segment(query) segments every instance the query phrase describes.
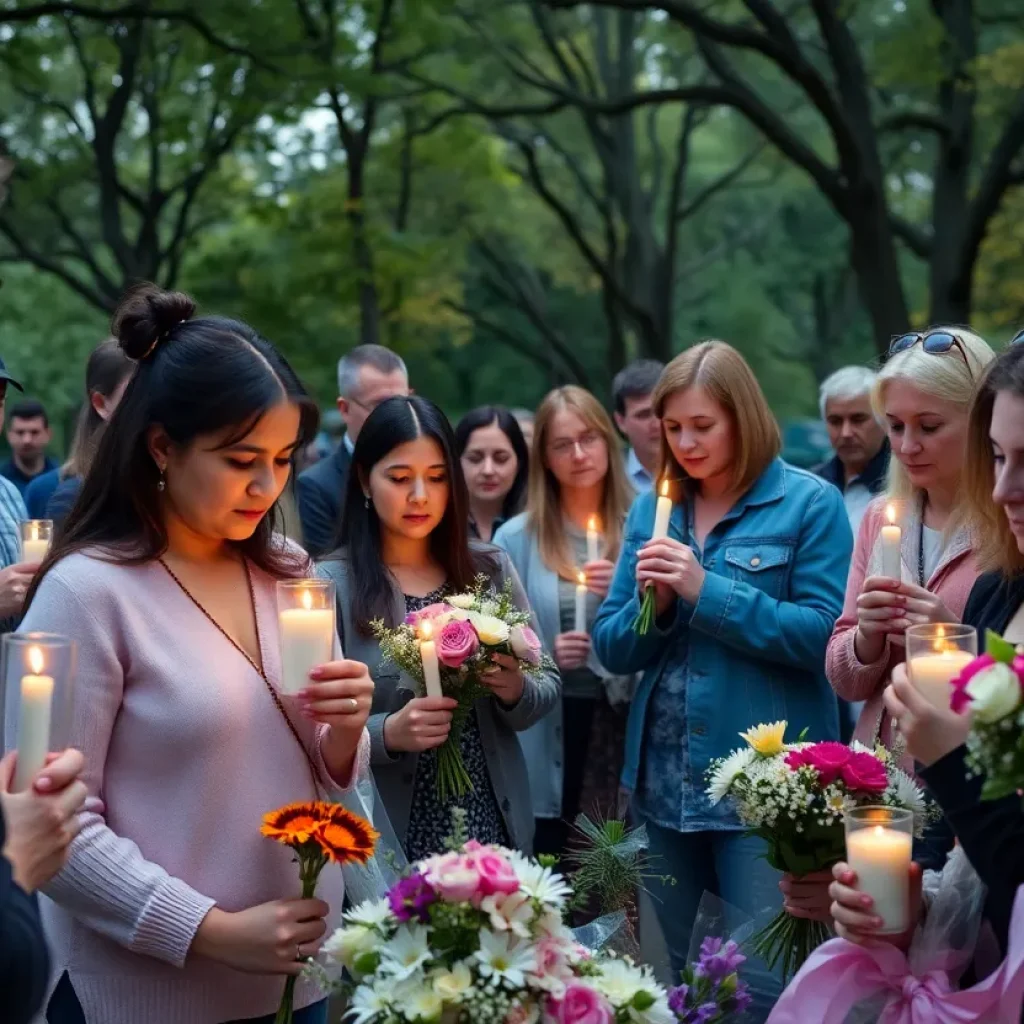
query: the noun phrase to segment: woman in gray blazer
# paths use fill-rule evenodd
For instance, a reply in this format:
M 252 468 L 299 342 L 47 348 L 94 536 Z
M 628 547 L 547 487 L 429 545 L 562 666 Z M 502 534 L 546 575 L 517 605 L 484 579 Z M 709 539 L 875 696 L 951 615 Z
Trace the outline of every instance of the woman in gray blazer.
M 385 663 L 369 624 L 376 618 L 397 625 L 410 612 L 471 587 L 477 574 L 487 574 L 498 591 L 510 578 L 518 606 L 528 611 L 527 599 L 508 557 L 494 548 L 469 540 L 466 488 L 451 427 L 441 411 L 425 398 L 395 397 L 378 406 L 364 424 L 354 449 L 344 506 L 341 547 L 319 565 L 319 573 L 336 581 L 339 633 L 345 656 L 367 664 L 376 686 L 369 723 L 372 771 L 391 821 L 410 861 L 441 851 L 451 828 L 451 809 L 457 805 L 466 811 L 469 835 L 483 843 L 503 843 L 531 852 L 534 826 L 526 766 L 515 734 L 536 724 L 558 701 L 561 686 L 556 672 L 524 677 L 514 659 L 495 656 L 495 666 L 483 679 L 493 694 L 477 701 L 461 736 L 461 752 L 474 789 L 464 797 L 442 806 L 436 793 L 437 749 L 448 737 L 455 701 L 416 695 L 417 685 L 393 665 Z

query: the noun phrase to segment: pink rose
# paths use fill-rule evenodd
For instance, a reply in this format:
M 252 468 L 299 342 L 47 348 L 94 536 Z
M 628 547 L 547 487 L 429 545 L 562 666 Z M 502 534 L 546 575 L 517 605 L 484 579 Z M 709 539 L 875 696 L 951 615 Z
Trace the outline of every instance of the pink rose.
M 877 757 L 872 754 L 864 752 L 852 752 L 848 761 L 841 769 L 841 776 L 845 784 L 853 791 L 869 793 L 883 793 L 888 785 L 888 779 L 884 765 Z
M 435 602 L 418 611 L 407 614 L 404 621 L 406 625 L 417 627 L 425 620 L 431 620 L 438 617 L 450 615 L 455 609 L 451 606 L 444 602 Z
M 427 881 L 440 895 L 445 902 L 457 903 L 470 901 L 479 892 L 481 880 L 480 874 L 472 859 L 455 854 L 450 854 L 436 859 L 430 864 L 426 873 Z
M 458 668 L 479 649 L 479 641 L 475 629 L 468 621 L 452 620 L 443 627 L 438 637 L 437 645 L 438 657 L 441 663 L 450 668 Z
M 823 786 L 827 786 L 839 778 L 843 768 L 850 760 L 853 753 L 849 747 L 841 743 L 832 741 L 826 741 L 814 745 L 802 751 L 806 764 L 815 769 Z
M 969 663 L 952 682 L 952 692 L 950 698 L 950 709 L 959 715 L 970 704 L 971 699 L 967 692 L 967 687 L 973 677 L 982 671 L 996 664 L 995 660 L 990 654 L 983 654 Z M 1018 669 L 1014 665 L 1015 672 Z
M 485 896 L 496 894 L 510 894 L 519 891 L 519 881 L 511 864 L 503 855 L 488 849 L 473 852 L 467 859 L 471 861 L 479 875 L 480 883 L 480 892 Z
M 510 644 L 514 655 L 521 660 L 535 666 L 540 665 L 542 658 L 542 645 L 535 632 L 528 626 L 517 626 L 512 629 L 510 637 Z
M 599 993 L 579 982 L 575 982 L 568 986 L 563 998 L 549 1006 L 549 1011 L 558 1024 L 613 1024 L 614 1016 L 611 1008 Z

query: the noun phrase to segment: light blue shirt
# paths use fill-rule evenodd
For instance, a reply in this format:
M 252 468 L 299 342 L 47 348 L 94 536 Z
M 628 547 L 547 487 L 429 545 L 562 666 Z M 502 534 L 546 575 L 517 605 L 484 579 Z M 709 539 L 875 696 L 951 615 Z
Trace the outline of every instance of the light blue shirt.
M 631 446 L 626 457 L 626 469 L 627 475 L 635 491 L 639 494 L 645 493 L 651 489 L 653 484 L 653 477 L 642 464 L 636 454 L 635 450 Z

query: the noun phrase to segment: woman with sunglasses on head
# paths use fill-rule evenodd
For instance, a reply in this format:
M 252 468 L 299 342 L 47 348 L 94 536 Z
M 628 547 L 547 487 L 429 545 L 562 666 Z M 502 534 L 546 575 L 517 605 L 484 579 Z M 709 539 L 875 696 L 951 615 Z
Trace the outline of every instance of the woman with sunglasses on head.
M 137 367 L 99 445 L 79 497 L 33 584 L 22 629 L 72 636 L 76 642 L 75 710 L 70 739 L 85 757 L 84 783 L 106 808 L 85 814 L 65 868 L 43 888 L 42 906 L 58 981 L 48 1012 L 49 1024 L 181 1024 L 185 1021 L 273 1020 L 287 976 L 298 976 L 341 913 L 345 885 L 339 870 L 324 870 L 315 900 L 300 899 L 291 851 L 259 835 L 263 814 L 295 801 L 332 798 L 368 772 L 369 740 L 365 728 L 373 687 L 365 666 L 340 659 L 317 668 L 301 700 L 281 698 L 276 582 L 310 575 L 309 559 L 274 532 L 276 503 L 289 477 L 294 450 L 315 434 L 318 411 L 288 364 L 271 344 L 245 323 L 214 316 L 197 317 L 189 296 L 146 286 L 127 296 L 115 316 L 113 334 Z M 326 1022 L 327 1004 L 317 987 L 302 981 L 296 988 L 297 1024 Z
M 511 412 L 501 406 L 482 406 L 466 414 L 455 427 L 456 444 L 469 492 L 470 529 L 475 537 L 489 543 L 501 525 L 520 511 L 525 497 L 529 468 L 529 452 L 519 424 Z
M 409 681 L 384 660 L 370 623 L 379 618 L 391 626 L 451 594 L 471 589 L 478 574 L 486 574 L 499 592 L 510 579 L 518 606 L 528 611 L 528 601 L 506 554 L 469 538 L 468 497 L 452 429 L 440 408 L 421 396 L 387 398 L 367 418 L 356 441 L 342 515 L 341 547 L 319 564 L 320 573 L 336 582 L 342 649 L 368 664 L 376 685 L 369 725 L 373 771 L 385 808 L 410 861 L 441 852 L 452 828 L 451 808 L 459 805 L 466 813 L 467 834 L 483 843 L 500 843 L 530 852 L 534 833 L 526 768 L 516 735 L 538 721 L 559 698 L 558 675 L 524 676 L 514 659 L 495 654 L 493 668 L 481 678 L 492 694 L 476 702 L 462 732 L 461 753 L 474 788 L 464 797 L 441 803 L 436 791 L 437 750 L 447 739 L 456 702 L 448 697 L 415 696 Z
M 625 681 L 603 668 L 591 649 L 590 630 L 609 585 L 621 539 L 621 529 L 633 497 L 611 419 L 594 396 L 580 387 L 566 386 L 550 392 L 537 409 L 527 511 L 504 525 L 494 541 L 511 555 L 540 623 L 542 642 L 553 654 L 562 674 L 562 704 L 520 738 L 526 755 L 537 827 L 536 851 L 561 857 L 566 853 L 571 826 L 579 813 L 614 815 L 617 811 L 618 779 L 623 757 L 625 718 L 622 709 L 611 706 L 610 697 L 620 700 L 629 691 Z M 585 628 L 577 632 L 576 597 L 579 572 L 583 571 L 588 587 Z M 592 519 L 599 525 L 601 548 L 591 562 L 586 531 Z

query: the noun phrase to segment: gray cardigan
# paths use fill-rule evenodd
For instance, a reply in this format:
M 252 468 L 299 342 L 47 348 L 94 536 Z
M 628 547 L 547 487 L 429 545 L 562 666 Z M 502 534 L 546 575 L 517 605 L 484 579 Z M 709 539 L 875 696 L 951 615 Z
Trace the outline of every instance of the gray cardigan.
M 317 564 L 317 574 L 336 582 L 339 636 L 345 657 L 366 663 L 376 686 L 367 727 L 371 738 L 371 768 L 385 807 L 399 840 L 403 843 L 409 820 L 418 756 L 417 752 L 390 753 L 385 746 L 383 732 L 385 719 L 405 706 L 416 694 L 414 681 L 391 664 L 384 664 L 377 639 L 360 631 L 351 617 L 350 563 L 344 550 Z M 491 697 L 477 701 L 476 712 L 489 775 L 513 845 L 527 853 L 532 851 L 534 823 L 526 765 L 516 734 L 531 727 L 559 703 L 561 687 L 557 670 L 526 678 L 523 694 L 517 704 L 509 709 Z M 530 609 L 525 592 L 507 555 L 489 546 L 474 543 L 474 550 L 488 552 L 498 563 L 494 586 L 500 590 L 507 578 L 512 580 L 516 604 L 523 609 Z M 397 586 L 393 586 L 389 620 L 401 623 L 406 613 L 404 598 Z M 540 632 L 534 617 L 534 630 Z

